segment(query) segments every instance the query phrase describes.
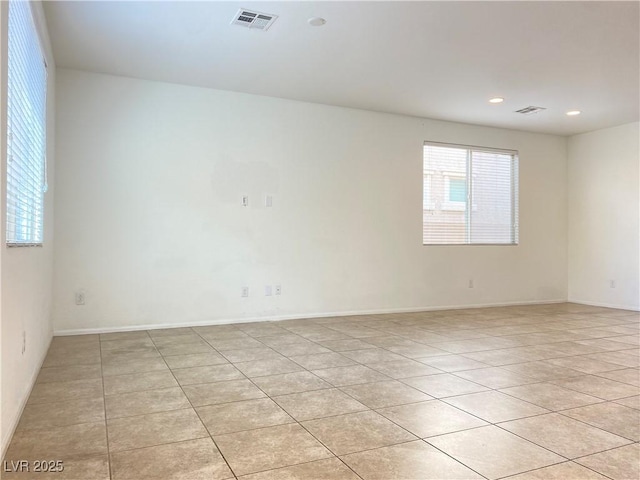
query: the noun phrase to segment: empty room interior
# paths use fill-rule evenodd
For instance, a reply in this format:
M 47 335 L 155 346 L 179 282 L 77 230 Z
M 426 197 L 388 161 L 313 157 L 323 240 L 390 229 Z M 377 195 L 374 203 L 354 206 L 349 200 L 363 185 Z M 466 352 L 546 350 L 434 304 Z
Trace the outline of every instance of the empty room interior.
M 467 480 L 637 480 L 640 471 L 640 1 L 493 2 L 423 1 L 334 2 L 44 1 L 0 1 L 1 245 L 0 250 L 1 478 L 52 480 Z

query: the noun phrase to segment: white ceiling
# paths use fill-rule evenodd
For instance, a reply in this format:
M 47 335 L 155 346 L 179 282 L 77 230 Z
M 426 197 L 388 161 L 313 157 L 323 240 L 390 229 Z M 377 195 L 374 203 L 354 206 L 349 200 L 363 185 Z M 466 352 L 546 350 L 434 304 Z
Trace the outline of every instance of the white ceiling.
M 114 2 L 76 2 L 44 2 L 56 65 L 84 70 L 372 110 L 524 130 L 569 135 L 639 120 L 640 99 L 639 2 L 308 2 Z M 267 32 L 229 25 L 239 7 L 280 15 Z M 544 111 L 527 117 L 513 112 L 529 105 L 547 107 Z M 311 27 L 306 20 L 315 15 L 328 20 L 324 27 Z M 500 95 L 507 100 L 501 105 L 488 105 L 488 98 Z M 582 109 L 580 117 L 566 117 L 566 110 Z

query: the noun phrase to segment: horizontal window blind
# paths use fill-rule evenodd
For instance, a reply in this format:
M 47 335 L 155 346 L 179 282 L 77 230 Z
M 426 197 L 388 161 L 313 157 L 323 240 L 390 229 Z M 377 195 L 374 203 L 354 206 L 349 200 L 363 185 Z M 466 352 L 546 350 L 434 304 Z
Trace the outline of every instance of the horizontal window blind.
M 43 197 L 46 186 L 45 150 L 46 146 L 46 67 L 29 2 L 13 0 L 9 2 L 7 120 L 7 217 L 6 240 L 8 245 L 40 245 L 43 240 Z
M 431 143 L 425 143 L 423 162 L 423 245 L 475 244 L 518 244 L 518 161 L 517 152 L 466 146 Z

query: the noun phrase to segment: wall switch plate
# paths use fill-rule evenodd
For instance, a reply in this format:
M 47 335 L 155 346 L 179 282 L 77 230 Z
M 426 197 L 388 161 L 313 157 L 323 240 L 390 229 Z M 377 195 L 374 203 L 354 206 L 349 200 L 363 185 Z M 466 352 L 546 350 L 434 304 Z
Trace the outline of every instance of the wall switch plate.
M 272 287 L 271 285 L 267 285 L 266 287 L 265 285 L 265 296 L 271 296 L 272 294 Z
M 472 279 L 471 278 L 468 282 L 468 288 L 472 289 L 473 287 L 474 289 L 474 280 Z
M 243 286 L 241 292 L 241 297 L 248 297 L 249 295 L 249 287 L 247 286 Z
M 281 285 L 276 285 L 275 288 L 275 295 L 281 295 L 282 291 Z
M 269 195 L 268 194 L 265 198 L 265 206 L 268 207 L 272 207 L 273 205 L 273 196 Z
M 22 354 L 24 354 L 26 350 L 26 331 L 23 330 L 22 335 Z
M 614 280 L 610 280 L 610 288 L 616 288 L 616 281 Z
M 75 304 L 78 305 L 85 305 L 85 296 L 84 292 L 76 292 L 75 295 Z

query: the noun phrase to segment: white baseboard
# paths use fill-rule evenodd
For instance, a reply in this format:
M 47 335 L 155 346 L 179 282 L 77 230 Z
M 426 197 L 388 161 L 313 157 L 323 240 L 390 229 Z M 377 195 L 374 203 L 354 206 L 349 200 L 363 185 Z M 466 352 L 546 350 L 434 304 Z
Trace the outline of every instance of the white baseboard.
M 617 309 L 624 310 L 636 311 L 640 311 L 640 305 L 615 304 L 610 303 L 596 302 L 589 301 L 585 300 L 575 299 L 569 299 L 568 301 L 572 303 L 576 303 L 585 305 L 601 307 Z
M 484 308 L 510 306 L 566 303 L 567 299 L 554 299 L 556 300 L 532 301 L 522 301 L 445 306 L 434 306 L 399 308 L 315 313 L 306 313 L 223 319 L 214 319 L 205 321 L 159 324 L 152 324 L 125 326 L 111 326 L 81 329 L 68 329 L 54 330 L 54 336 L 63 336 L 87 334 L 96 334 L 171 328 L 207 326 L 229 324 L 261 322 L 313 318 L 339 317 L 344 316 L 401 313 L 410 313 L 426 311 L 451 310 L 456 310 L 472 308 Z
M 38 376 L 40 372 L 51 344 L 53 336 L 49 340 L 46 347 L 41 354 L 41 358 L 37 364 L 38 366 L 34 371 L 29 382 L 29 387 L 20 402 L 17 414 L 11 420 L 10 428 L 6 432 L 4 438 L 2 438 L 1 459 L 4 459 L 7 450 L 12 439 L 27 402 L 34 387 Z

